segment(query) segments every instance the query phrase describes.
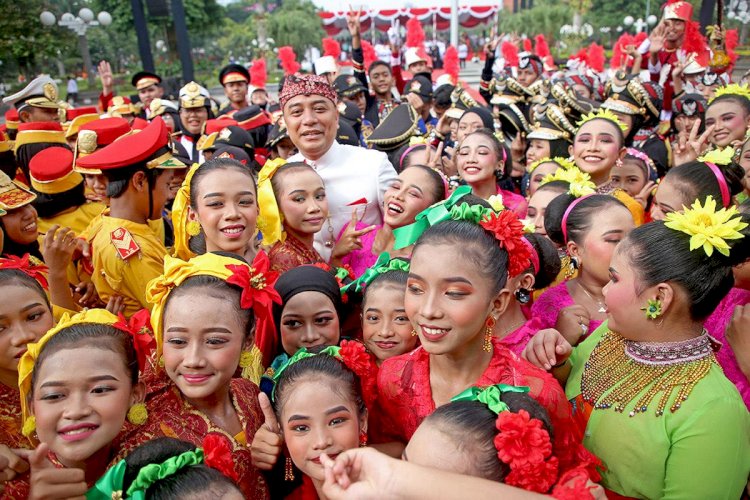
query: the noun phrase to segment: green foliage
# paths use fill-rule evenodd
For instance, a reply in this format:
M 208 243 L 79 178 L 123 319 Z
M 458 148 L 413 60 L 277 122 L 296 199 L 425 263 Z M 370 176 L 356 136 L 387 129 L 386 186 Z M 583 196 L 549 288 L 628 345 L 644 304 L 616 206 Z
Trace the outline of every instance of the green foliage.
M 317 14 L 315 6 L 308 0 L 284 0 L 281 7 L 277 9 L 268 17 L 268 26 L 269 36 L 275 40 L 276 46 L 282 46 L 291 45 L 300 59 L 306 50 L 310 46 L 320 47 L 322 38 L 326 36 L 320 19 Z
M 568 3 L 548 2 L 535 2 L 532 9 L 525 10 L 513 15 L 505 16 L 501 19 L 499 28 L 501 33 L 509 33 L 514 32 L 532 37 L 538 34 L 544 34 L 548 41 L 554 40 L 558 37 L 559 29 L 562 25 L 571 23 L 573 18 L 574 10 Z

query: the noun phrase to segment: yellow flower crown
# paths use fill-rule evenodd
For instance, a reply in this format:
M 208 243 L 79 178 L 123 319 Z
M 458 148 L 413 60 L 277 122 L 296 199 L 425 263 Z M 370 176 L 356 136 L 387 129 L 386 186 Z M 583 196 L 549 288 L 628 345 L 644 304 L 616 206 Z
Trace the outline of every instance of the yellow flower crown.
M 732 95 L 741 96 L 750 99 L 750 87 L 746 84 L 742 85 L 736 84 L 730 84 L 723 87 L 717 88 L 712 98 L 708 102 L 709 106 L 715 99 L 724 95 Z
M 540 185 L 541 186 L 554 181 L 561 181 L 569 183 L 568 194 L 572 195 L 578 198 L 595 192 L 596 185 L 591 180 L 590 175 L 582 171 L 575 165 L 567 169 L 559 169 L 555 172 L 544 177 Z
M 612 122 L 620 128 L 624 132 L 628 127 L 623 123 L 620 120 L 611 110 L 604 108 L 600 108 L 596 111 L 583 116 L 581 120 L 577 122 L 579 128 L 589 121 L 596 119 L 604 119 Z
M 735 148 L 728 146 L 723 149 L 719 148 L 709 151 L 702 156 L 697 160 L 706 163 L 711 163 L 724 166 L 732 163 L 735 152 Z
M 23 425 L 22 433 L 28 437 L 35 429 L 35 418 L 30 414 L 28 397 L 32 390 L 31 386 L 35 363 L 46 343 L 59 332 L 64 329 L 77 324 L 90 323 L 113 325 L 120 321 L 118 317 L 104 309 L 89 309 L 73 315 L 64 314 L 56 325 L 45 333 L 37 342 L 27 344 L 27 350 L 20 359 L 18 366 L 19 387 Z
M 532 163 L 527 169 L 528 173 L 532 173 L 539 165 L 550 162 L 555 163 L 560 167 L 566 170 L 577 167 L 571 159 L 567 158 L 559 157 L 549 158 L 551 157 L 546 157 Z
M 690 208 L 686 208 L 682 213 L 674 212 L 667 214 L 665 221 L 665 226 L 690 235 L 690 251 L 702 248 L 709 258 L 713 253 L 714 249 L 723 255 L 729 256 L 730 250 L 727 240 L 741 239 L 746 236 L 740 232 L 749 225 L 743 222 L 736 207 L 724 208 L 716 211 L 716 202 L 712 196 L 708 196 L 704 206 L 697 199 Z
M 536 229 L 535 224 L 531 221 L 528 219 L 521 219 L 520 221 L 523 225 L 523 233 L 526 234 L 531 234 L 535 233 Z

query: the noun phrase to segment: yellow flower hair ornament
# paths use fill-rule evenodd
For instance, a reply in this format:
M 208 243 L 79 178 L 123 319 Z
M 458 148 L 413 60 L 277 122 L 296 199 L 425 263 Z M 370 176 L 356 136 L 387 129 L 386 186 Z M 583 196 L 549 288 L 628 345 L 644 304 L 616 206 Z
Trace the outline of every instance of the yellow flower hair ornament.
M 596 186 L 591 180 L 590 175 L 582 171 L 577 166 L 573 166 L 567 169 L 559 169 L 555 172 L 544 177 L 540 185 L 541 186 L 553 181 L 563 181 L 569 184 L 568 194 L 572 195 L 577 198 L 594 193 Z
M 604 119 L 612 122 L 620 128 L 623 132 L 628 128 L 611 110 L 604 108 L 600 108 L 596 111 L 583 116 L 581 120 L 577 124 L 579 128 L 589 121 L 596 119 Z
M 56 325 L 41 337 L 37 342 L 27 344 L 27 351 L 22 355 L 18 365 L 19 388 L 23 423 L 23 434 L 28 437 L 35 431 L 35 420 L 29 409 L 29 398 L 32 388 L 32 381 L 35 365 L 45 345 L 58 333 L 64 329 L 79 324 L 86 324 L 90 323 L 110 325 L 114 326 L 122 320 L 105 309 L 89 309 L 73 315 L 64 314 Z
M 502 195 L 496 194 L 490 196 L 487 200 L 491 207 L 495 212 L 500 212 L 506 209 L 505 208 Z
M 708 102 L 709 105 L 715 100 L 719 97 L 726 95 L 732 95 L 744 97 L 750 100 L 750 87 L 746 84 L 742 85 L 736 84 L 730 84 L 716 89 L 714 95 Z
M 280 158 L 267 161 L 259 173 L 258 178 L 257 192 L 258 197 L 259 213 L 257 221 L 257 226 L 263 237 L 263 245 L 271 246 L 278 241 L 284 241 L 285 237 L 282 225 L 282 217 L 273 190 L 271 180 L 273 176 L 280 167 L 286 164 L 286 160 Z
M 735 206 L 716 210 L 716 202 L 712 196 L 708 196 L 704 206 L 697 199 L 690 208 L 686 208 L 682 213 L 674 212 L 666 215 L 665 226 L 671 229 L 690 235 L 690 250 L 703 249 L 707 256 L 712 256 L 714 250 L 728 257 L 730 253 L 730 247 L 726 240 L 740 239 L 746 237 L 740 232 L 749 225 L 743 222 Z
M 539 165 L 546 163 L 556 163 L 561 169 L 568 170 L 573 168 L 577 168 L 575 164 L 570 158 L 556 157 L 552 158 L 546 157 L 532 163 L 528 168 L 527 166 L 527 171 L 530 175 Z
M 697 160 L 706 163 L 712 163 L 718 165 L 726 166 L 733 162 L 733 158 L 735 154 L 735 149 L 730 146 L 723 148 L 717 148 L 707 152 Z
M 193 164 L 189 170 L 180 188 L 177 193 L 173 202 L 171 214 L 174 232 L 174 245 L 172 254 L 180 259 L 187 260 L 195 256 L 195 255 L 189 248 L 188 244 L 190 237 L 187 229 L 189 208 L 191 201 L 190 184 L 193 176 L 201 165 Z

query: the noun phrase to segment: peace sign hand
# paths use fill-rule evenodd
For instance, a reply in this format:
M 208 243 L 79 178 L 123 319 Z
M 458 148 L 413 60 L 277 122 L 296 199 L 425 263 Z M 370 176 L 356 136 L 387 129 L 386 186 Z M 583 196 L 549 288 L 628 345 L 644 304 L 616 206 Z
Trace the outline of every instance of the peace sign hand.
M 674 165 L 678 166 L 695 160 L 707 150 L 708 146 L 708 139 L 714 131 L 715 125 L 706 128 L 703 134 L 698 135 L 701 120 L 699 119 L 694 124 L 689 134 L 686 139 L 685 134 L 681 134 L 677 142 L 673 145 L 674 157 Z

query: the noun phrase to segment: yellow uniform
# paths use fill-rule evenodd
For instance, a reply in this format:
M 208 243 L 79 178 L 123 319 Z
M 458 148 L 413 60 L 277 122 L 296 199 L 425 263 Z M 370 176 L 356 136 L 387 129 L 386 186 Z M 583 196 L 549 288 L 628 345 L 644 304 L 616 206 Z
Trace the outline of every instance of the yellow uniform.
M 146 299 L 146 290 L 148 282 L 163 273 L 164 257 L 167 253 L 163 240 L 152 229 L 151 224 L 141 224 L 126 220 L 103 215 L 87 230 L 90 240 L 94 272 L 91 278 L 101 299 L 106 303 L 114 293 L 123 297 L 125 308 L 124 313 L 127 318 L 143 307 L 150 310 L 151 306 Z
M 38 219 L 38 229 L 40 233 L 40 240 L 44 238 L 44 235 L 55 223 L 61 227 L 70 227 L 77 237 L 82 233 L 95 217 L 102 213 L 106 207 L 103 203 L 94 202 L 92 203 L 86 203 L 79 206 L 72 210 L 69 210 L 51 217 L 41 218 Z

